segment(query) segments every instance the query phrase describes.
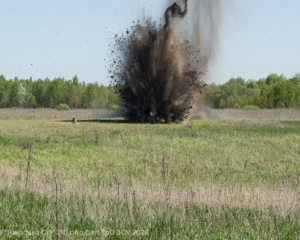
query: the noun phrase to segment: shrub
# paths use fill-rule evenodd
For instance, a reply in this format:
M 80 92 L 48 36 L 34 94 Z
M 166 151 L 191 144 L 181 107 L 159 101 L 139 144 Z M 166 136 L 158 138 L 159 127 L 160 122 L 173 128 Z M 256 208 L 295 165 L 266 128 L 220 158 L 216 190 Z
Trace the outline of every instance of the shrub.
M 66 104 L 59 104 L 57 107 L 58 110 L 68 110 L 71 108 Z
M 237 103 L 235 103 L 233 107 L 233 108 L 238 109 L 240 109 L 240 105 Z
M 258 106 L 252 105 L 246 105 L 241 109 L 248 110 L 259 110 L 260 108 Z
M 109 106 L 109 110 L 111 111 L 115 111 L 119 106 L 115 104 L 113 104 Z

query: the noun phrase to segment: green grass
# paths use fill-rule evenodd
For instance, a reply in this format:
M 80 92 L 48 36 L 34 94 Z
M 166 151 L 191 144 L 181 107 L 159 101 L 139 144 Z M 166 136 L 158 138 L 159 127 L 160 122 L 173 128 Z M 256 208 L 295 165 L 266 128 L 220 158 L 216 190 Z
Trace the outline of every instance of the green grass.
M 93 120 L 81 120 L 77 126 L 66 120 L 0 120 L 0 170 L 2 174 L 0 188 L 0 230 L 55 229 L 55 187 L 52 170 L 57 168 L 59 189 L 59 223 L 60 229 L 79 230 L 105 229 L 114 230 L 147 230 L 147 236 L 140 236 L 141 239 L 189 239 L 198 238 L 200 233 L 203 239 L 276 239 L 296 239 L 299 235 L 299 203 L 298 198 L 300 178 L 300 121 L 249 120 L 232 120 L 194 121 L 186 125 L 168 125 L 128 124 L 121 119 Z M 24 191 L 28 151 L 23 145 L 29 140 L 33 142 L 32 156 L 29 173 L 29 189 Z M 122 237 L 115 235 L 107 238 L 117 239 Z M 15 239 L 27 239 L 21 236 Z M 133 238 L 127 234 L 126 239 Z M 136 195 L 132 196 L 134 190 Z
M 86 122 L 76 125 L 67 122 L 51 121 L 1 121 L 0 149 L 1 149 L 0 164 L 12 166 L 26 165 L 27 151 L 18 146 L 19 142 L 28 139 L 34 142 L 32 168 L 45 169 L 52 168 L 55 164 L 59 169 L 64 169 L 71 174 L 88 172 L 91 179 L 96 177 L 97 171 L 94 171 L 97 166 L 95 159 L 100 162 L 101 169 L 108 177 L 122 175 L 129 175 L 133 178 L 143 182 L 153 181 L 157 183 L 161 181 L 160 169 L 163 157 L 168 166 L 170 178 L 174 178 L 175 184 L 189 183 L 191 179 L 204 183 L 212 178 L 222 184 L 231 184 L 231 176 L 238 175 L 244 184 L 266 184 L 275 186 L 287 180 L 289 187 L 296 187 L 298 184 L 300 168 L 300 127 L 287 123 L 283 129 L 281 122 L 267 121 L 225 121 L 195 121 L 188 125 L 140 125 L 121 123 Z M 191 168 L 191 173 L 184 173 L 185 168 Z
M 281 121 L 281 123 L 289 125 L 300 125 L 300 121 Z
M 145 205 L 137 203 L 134 210 L 132 206 L 128 208 L 128 202 L 118 202 L 114 200 L 94 202 L 90 199 L 84 199 L 73 197 L 68 199 L 63 198 L 59 200 L 60 207 L 68 208 L 68 212 L 61 212 L 59 215 L 59 229 L 63 230 L 67 230 L 68 239 L 77 237 L 71 234 L 76 231 L 89 232 L 97 231 L 95 236 L 91 235 L 84 239 L 97 239 L 106 237 L 107 231 L 109 231 L 108 239 L 131 239 L 135 237 L 139 239 L 194 239 L 200 236 L 204 239 L 270 239 L 279 237 L 282 239 L 297 239 L 300 233 L 299 222 L 300 216 L 299 211 L 287 214 L 285 217 L 281 217 L 276 214 L 276 209 L 269 208 L 265 213 L 256 209 L 240 208 L 236 208 L 228 206 L 216 206 L 212 207 L 207 205 L 199 206 L 188 204 L 181 206 L 169 206 L 160 203 Z M 33 193 L 23 193 L 19 191 L 7 191 L 1 190 L 0 195 L 1 202 L 0 209 L 1 214 L 0 223 L 0 228 L 5 234 L 2 236 L 12 239 L 22 239 L 22 237 L 16 235 L 12 238 L 10 231 L 22 232 L 23 231 L 39 231 L 42 229 L 55 238 L 56 221 L 55 212 L 55 199 L 51 198 L 42 197 Z M 96 204 L 95 210 L 101 212 L 97 217 L 93 218 L 82 214 L 83 208 L 88 209 Z M 42 239 L 41 236 L 33 236 L 32 239 Z M 135 231 L 142 235 L 138 236 L 132 236 Z M 107 213 L 110 217 L 105 216 Z

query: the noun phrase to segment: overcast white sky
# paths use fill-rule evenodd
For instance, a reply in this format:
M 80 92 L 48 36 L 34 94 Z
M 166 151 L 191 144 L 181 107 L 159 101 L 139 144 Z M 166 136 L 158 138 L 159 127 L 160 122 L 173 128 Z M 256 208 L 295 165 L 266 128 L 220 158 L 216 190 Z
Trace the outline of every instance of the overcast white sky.
M 0 73 L 7 78 L 26 78 L 33 77 L 33 79 L 63 77 L 70 79 L 76 74 L 81 81 L 104 84 L 109 84 L 109 78 L 105 66 L 111 37 L 118 33 L 125 32 L 133 22 L 142 18 L 143 14 L 153 16 L 153 20 L 159 20 L 170 0 L 112 0 L 108 1 L 86 0 L 0 0 L 1 13 L 0 30 Z M 227 9 L 220 33 L 220 44 L 215 56 L 209 67 L 208 82 L 223 83 L 233 77 L 241 76 L 246 79 L 258 79 L 266 76 L 271 73 L 276 73 L 291 77 L 300 72 L 300 0 L 235 0 L 234 6 Z

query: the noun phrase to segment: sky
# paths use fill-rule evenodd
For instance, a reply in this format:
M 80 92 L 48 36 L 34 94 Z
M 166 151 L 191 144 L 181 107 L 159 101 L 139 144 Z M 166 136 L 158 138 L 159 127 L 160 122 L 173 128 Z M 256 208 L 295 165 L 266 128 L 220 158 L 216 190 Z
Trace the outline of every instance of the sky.
M 0 73 L 8 79 L 12 79 L 16 76 L 20 79 L 27 79 L 31 77 L 35 80 L 48 78 L 63 77 L 70 80 L 76 74 L 80 81 L 108 85 L 110 81 L 106 67 L 113 36 L 125 32 L 136 20 L 142 20 L 144 16 L 152 16 L 153 20 L 159 21 L 171 0 L 112 0 L 108 1 L 88 0 L 0 0 L 1 13 L 0 30 Z M 215 50 L 215 54 L 209 65 L 206 82 L 210 83 L 223 84 L 231 78 L 240 76 L 247 80 L 252 79 L 266 78 L 270 73 L 284 74 L 287 78 L 293 77 L 296 73 L 300 73 L 300 0 L 223 0 L 225 3 L 231 1 L 225 8 L 219 35 L 219 43 Z

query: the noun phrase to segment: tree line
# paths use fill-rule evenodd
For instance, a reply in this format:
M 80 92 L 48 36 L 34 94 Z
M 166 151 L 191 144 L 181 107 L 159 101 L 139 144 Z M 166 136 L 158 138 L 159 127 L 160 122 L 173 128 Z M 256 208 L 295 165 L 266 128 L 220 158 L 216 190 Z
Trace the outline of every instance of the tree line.
M 258 80 L 246 80 L 240 77 L 236 78 L 232 78 L 227 82 L 221 85 L 210 84 L 205 87 L 203 98 L 208 105 L 213 108 L 242 108 L 247 105 L 252 105 L 257 106 L 260 108 L 300 108 L 300 72 L 290 79 L 288 79 L 283 75 L 271 74 L 266 78 L 262 78 Z
M 32 78 L 28 79 L 19 79 L 16 77 L 13 79 L 6 80 L 4 76 L 0 74 L 0 108 L 7 108 L 17 107 L 24 108 L 56 108 L 60 104 L 66 104 L 72 108 L 115 108 L 118 106 L 119 100 L 118 96 L 114 93 L 114 87 L 110 85 L 108 86 L 100 85 L 97 83 L 92 84 L 92 83 L 87 84 L 84 82 L 80 82 L 76 74 L 72 79 L 68 80 L 59 77 L 52 80 L 48 79 L 40 79 L 33 81 Z
M 119 103 L 119 98 L 112 85 L 106 86 L 95 83 L 90 83 L 80 82 L 76 74 L 72 79 L 56 78 L 52 80 L 48 79 L 40 79 L 33 81 L 32 78 L 28 79 L 19 79 L 17 78 L 6 80 L 4 76 L 0 74 L 0 108 L 7 108 L 17 107 L 24 108 L 57 108 L 59 104 L 66 104 L 72 108 L 108 108 L 115 109 Z M 300 108 L 300 73 L 289 79 L 282 75 L 270 74 L 268 77 L 257 80 L 246 80 L 240 77 L 230 79 L 228 82 L 220 85 L 213 84 L 208 84 L 203 91 L 202 100 L 207 105 L 213 108 L 242 108 L 247 105 L 253 105 L 262 108 Z

